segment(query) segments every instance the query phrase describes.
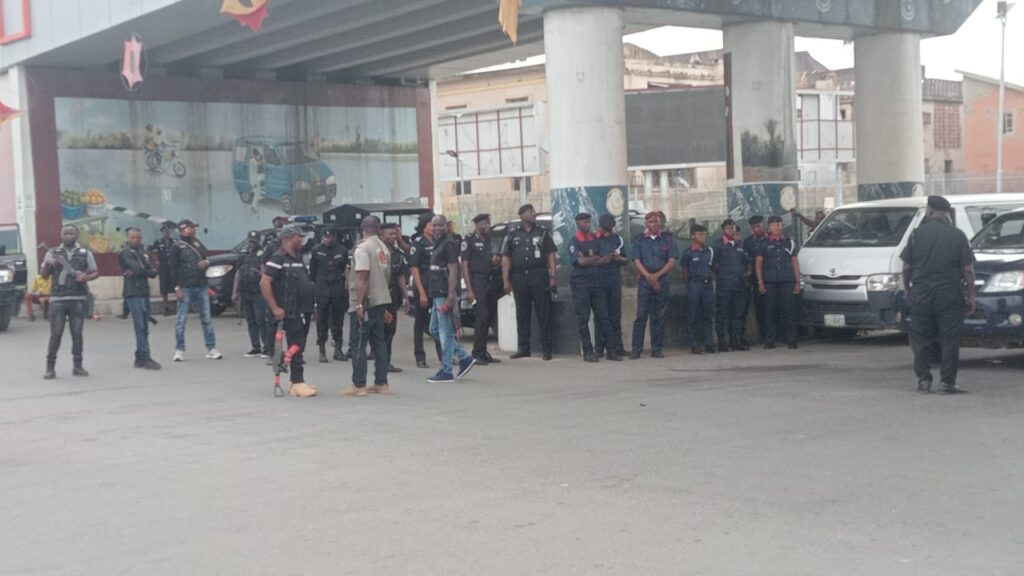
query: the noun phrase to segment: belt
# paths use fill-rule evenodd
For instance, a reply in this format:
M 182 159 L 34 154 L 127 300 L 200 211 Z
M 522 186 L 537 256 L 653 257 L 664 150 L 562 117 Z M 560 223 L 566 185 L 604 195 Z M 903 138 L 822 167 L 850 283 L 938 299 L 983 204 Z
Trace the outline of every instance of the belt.
M 707 284 L 711 284 L 712 282 L 711 278 L 690 278 L 689 283 Z

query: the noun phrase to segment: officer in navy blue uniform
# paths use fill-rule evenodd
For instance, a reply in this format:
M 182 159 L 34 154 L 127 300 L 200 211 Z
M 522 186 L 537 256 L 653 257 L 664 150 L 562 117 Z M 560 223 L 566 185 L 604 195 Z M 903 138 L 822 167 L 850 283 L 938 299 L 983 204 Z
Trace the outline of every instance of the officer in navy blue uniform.
M 474 305 L 474 341 L 472 353 L 478 364 L 485 365 L 501 362 L 487 352 L 487 338 L 492 326 L 497 322 L 497 303 L 502 294 L 501 256 L 496 251 L 492 243 L 490 214 L 478 214 L 473 219 L 475 231 L 461 239 L 461 265 L 467 292 L 467 300 Z
M 758 335 L 761 340 L 765 340 L 764 301 L 764 296 L 759 292 L 757 274 L 752 273 L 749 277 L 749 286 L 748 290 L 750 294 L 747 301 L 747 306 L 744 312 L 746 318 L 748 309 L 753 306 L 758 327 Z M 743 240 L 743 247 L 749 258 L 752 266 L 753 266 L 760 243 L 765 238 L 764 229 L 764 218 L 759 215 L 754 215 L 747 220 L 751 230 L 751 235 Z M 742 344 L 747 344 L 745 338 Z
M 798 250 L 796 242 L 783 234 L 781 216 L 771 216 L 768 220 L 769 228 L 767 236 L 760 242 L 755 265 L 758 282 L 758 291 L 764 296 L 765 318 L 765 349 L 774 349 L 779 335 L 784 336 L 790 349 L 797 349 L 797 318 L 796 297 L 800 292 Z
M 591 230 L 592 216 L 587 213 L 581 213 L 576 216 L 577 232 L 570 241 L 569 249 L 572 266 L 571 285 L 574 307 L 578 324 L 578 331 L 583 350 L 585 362 L 598 362 L 598 357 L 595 353 L 589 328 L 591 309 L 594 313 L 595 333 L 600 334 L 607 334 L 607 301 L 604 296 L 604 291 L 599 279 L 601 266 L 608 262 L 608 257 L 601 255 L 598 237 Z
M 745 326 L 747 301 L 749 296 L 748 279 L 751 264 L 750 256 L 736 236 L 736 226 L 734 220 L 728 219 L 722 223 L 722 236 L 710 244 L 715 256 L 713 270 L 716 280 L 716 327 L 718 335 L 718 349 L 722 352 L 749 350 L 749 346 L 743 343 L 743 335 Z
M 716 255 L 713 249 L 705 245 L 707 233 L 706 227 L 695 223 L 691 228 L 691 244 L 682 252 L 681 261 L 684 280 L 687 286 L 687 311 L 686 324 L 688 341 L 692 354 L 715 353 L 714 336 L 714 287 L 712 281 L 712 268 L 715 263 Z
M 426 355 L 424 345 L 424 335 L 429 334 L 430 314 L 430 304 L 427 285 L 430 267 L 430 261 L 434 247 L 432 226 L 430 224 L 434 214 L 420 214 L 416 235 L 412 238 L 408 262 L 411 272 L 412 283 L 415 289 L 416 296 L 412 302 L 415 312 L 413 327 L 414 335 L 413 339 L 415 360 L 418 368 L 427 368 Z M 434 340 L 435 348 L 438 359 L 441 360 L 441 347 L 439 342 Z
M 637 313 L 633 328 L 631 360 L 640 358 L 643 347 L 645 329 L 649 319 L 651 323 L 651 355 L 655 358 L 663 358 L 662 348 L 670 286 L 669 274 L 679 257 L 679 252 L 672 235 L 662 231 L 660 214 L 656 212 L 649 212 L 645 217 L 646 232 L 633 240 L 630 256 L 639 275 Z
M 532 204 L 525 204 L 518 211 L 521 221 L 520 226 L 510 231 L 506 237 L 502 249 L 502 264 L 504 291 L 513 294 L 516 304 L 518 343 L 518 351 L 509 357 L 515 359 L 531 356 L 531 311 L 535 311 L 539 328 L 544 360 L 551 360 L 553 352 L 553 344 L 550 323 L 552 303 L 551 294 L 557 288 L 556 247 L 548 230 L 536 225 L 536 213 Z
M 598 266 L 598 284 L 601 289 L 600 296 L 605 300 L 607 311 L 606 329 L 604 333 L 598 331 L 595 335 L 595 354 L 600 358 L 607 350 L 606 359 L 613 361 L 622 361 L 625 352 L 622 337 L 621 317 L 622 285 L 622 268 L 628 260 L 625 251 L 623 239 L 614 231 L 616 223 L 615 217 L 609 214 L 603 214 L 599 220 L 600 227 L 597 232 L 599 253 L 605 259 L 604 263 Z
M 342 348 L 343 338 L 344 316 L 348 309 L 348 295 L 344 276 L 348 261 L 348 250 L 337 240 L 337 230 L 330 228 L 324 229 L 322 242 L 313 248 L 309 266 L 309 277 L 316 287 L 316 319 L 318 355 L 319 362 L 324 363 L 328 361 L 325 348 L 329 333 L 333 338 L 333 359 L 345 361 L 349 360 Z

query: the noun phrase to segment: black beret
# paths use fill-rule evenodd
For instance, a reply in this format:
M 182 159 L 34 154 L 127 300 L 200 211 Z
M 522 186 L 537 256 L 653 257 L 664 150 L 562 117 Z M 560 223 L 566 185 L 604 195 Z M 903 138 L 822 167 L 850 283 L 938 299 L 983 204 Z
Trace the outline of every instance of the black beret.
M 191 228 L 196 228 L 199 226 L 193 222 L 189 219 L 183 219 L 178 224 L 178 229 Z
M 616 224 L 615 217 L 610 214 L 602 214 L 599 219 L 599 224 L 601 228 L 613 228 Z
M 951 206 L 948 200 L 941 196 L 933 195 L 927 197 L 927 207 L 938 210 L 950 210 Z
M 695 224 L 691 227 L 690 231 L 692 235 L 692 233 L 703 232 L 707 232 L 707 228 L 704 226 L 699 224 Z
M 337 236 L 337 232 L 335 229 L 331 228 L 325 228 L 323 231 L 323 236 L 328 236 L 335 237 Z
M 490 215 L 486 213 L 483 213 L 476 215 L 472 220 L 474 224 L 479 223 L 482 221 L 486 220 L 490 221 Z
M 252 240 L 259 241 L 260 237 L 260 235 L 259 231 L 255 230 L 250 230 L 247 235 L 247 240 Z
M 754 225 L 761 224 L 764 222 L 764 218 L 760 215 L 753 215 L 755 216 L 751 216 L 748 220 L 748 224 L 752 226 Z
M 531 210 L 535 210 L 533 205 L 528 203 L 523 205 L 519 208 L 518 213 L 520 215 L 524 214 L 526 211 Z
M 177 227 L 176 223 L 175 223 L 171 221 L 164 221 L 161 226 L 161 230 L 168 229 L 173 229 Z
M 583 212 L 576 215 L 575 219 L 577 222 L 585 220 L 592 220 L 592 218 L 591 214 L 584 212 Z

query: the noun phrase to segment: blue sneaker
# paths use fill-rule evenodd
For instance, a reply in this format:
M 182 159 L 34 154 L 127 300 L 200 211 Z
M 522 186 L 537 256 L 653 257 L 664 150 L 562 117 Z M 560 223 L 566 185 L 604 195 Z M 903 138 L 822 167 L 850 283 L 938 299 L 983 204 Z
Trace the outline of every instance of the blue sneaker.
M 435 375 L 427 379 L 427 383 L 438 383 L 453 382 L 455 379 L 451 373 L 439 370 Z
M 477 362 L 476 358 L 469 355 L 459 361 L 459 370 L 456 376 L 456 378 L 460 379 L 466 375 L 472 368 Z

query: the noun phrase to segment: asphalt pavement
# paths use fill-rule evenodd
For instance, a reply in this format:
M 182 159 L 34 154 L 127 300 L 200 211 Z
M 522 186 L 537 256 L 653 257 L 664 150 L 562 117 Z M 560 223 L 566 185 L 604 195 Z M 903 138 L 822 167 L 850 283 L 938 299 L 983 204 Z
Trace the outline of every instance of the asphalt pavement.
M 1024 351 L 964 351 L 960 383 L 972 393 L 957 397 L 917 394 L 906 339 L 889 334 L 840 343 L 806 342 L 798 349 L 696 356 L 670 349 L 666 358 L 591 365 L 563 355 L 548 363 L 536 358 L 476 368 L 462 381 L 432 386 L 411 360 L 411 322 L 403 316 L 395 361 L 406 372 L 392 377 L 390 396 L 340 397 L 352 374 L 349 362 L 307 363 L 307 379 L 321 389 L 316 399 L 273 398 L 271 372 L 262 360 L 242 358 L 248 341 L 234 317 L 215 320 L 222 361 L 204 360 L 198 320 L 189 320 L 188 361 L 171 364 L 173 319 L 161 317 L 152 341 L 163 371 L 133 370 L 131 322 L 109 318 L 86 325 L 86 378 L 71 377 L 67 336 L 55 381 L 42 381 L 48 325 L 16 320 L 0 341 L 0 575 L 426 575 L 491 574 L 768 575 L 1010 575 L 1024 571 Z

